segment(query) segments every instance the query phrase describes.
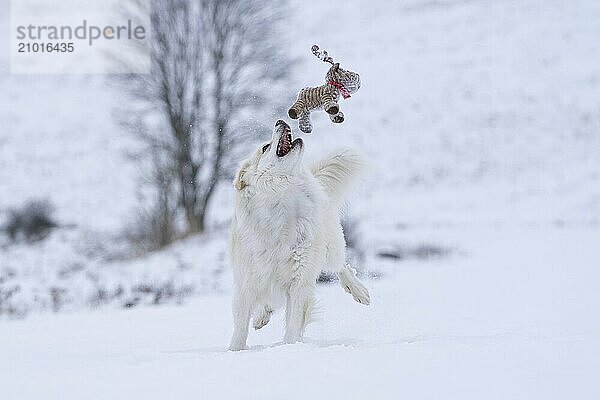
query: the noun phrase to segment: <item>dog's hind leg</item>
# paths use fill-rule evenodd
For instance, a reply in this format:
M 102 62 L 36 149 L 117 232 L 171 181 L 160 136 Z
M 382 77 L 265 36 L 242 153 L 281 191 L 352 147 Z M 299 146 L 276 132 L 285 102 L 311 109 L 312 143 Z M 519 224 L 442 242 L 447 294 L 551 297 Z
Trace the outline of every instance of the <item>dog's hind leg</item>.
M 233 310 L 234 330 L 231 340 L 229 349 L 233 351 L 243 350 L 247 349 L 247 343 L 248 331 L 252 306 L 252 304 L 248 296 L 244 296 L 243 290 L 236 288 L 234 294 L 232 306 Z
M 268 324 L 273 313 L 273 309 L 268 305 L 261 307 L 261 308 L 257 314 L 253 319 L 253 326 L 255 330 L 261 329 L 263 327 Z
M 311 321 L 311 314 L 315 303 L 313 295 L 314 288 L 308 285 L 293 285 L 290 289 L 287 301 L 286 310 L 286 330 L 284 340 L 287 343 L 294 343 L 302 340 L 302 338 L 306 325 Z

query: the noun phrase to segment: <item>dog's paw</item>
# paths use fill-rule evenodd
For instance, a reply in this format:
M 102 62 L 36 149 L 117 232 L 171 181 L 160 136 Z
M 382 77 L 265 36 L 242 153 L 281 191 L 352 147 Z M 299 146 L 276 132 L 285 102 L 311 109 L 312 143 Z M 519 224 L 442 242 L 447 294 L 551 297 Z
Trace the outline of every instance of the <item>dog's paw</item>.
M 256 316 L 253 320 L 253 326 L 255 330 L 261 329 L 263 327 L 268 324 L 273 313 L 273 310 L 269 309 L 265 309 L 260 315 Z
M 247 350 L 249 349 L 247 345 L 244 343 L 231 343 L 229 347 L 229 351 L 238 351 Z
M 368 289 L 360 281 L 356 276 L 356 272 L 352 267 L 347 266 L 337 273 L 340 279 L 340 284 L 344 290 L 348 293 L 352 295 L 353 299 L 357 302 L 364 305 L 370 305 L 370 297 Z
M 363 284 L 358 281 L 356 281 L 351 284 L 342 284 L 342 286 L 347 293 L 351 294 L 354 300 L 359 303 L 365 305 L 370 305 L 370 295 L 368 290 Z
M 367 288 L 361 285 L 361 287 L 354 288 L 354 290 L 350 292 L 352 296 L 355 301 L 361 304 L 366 306 L 370 305 L 370 295 Z

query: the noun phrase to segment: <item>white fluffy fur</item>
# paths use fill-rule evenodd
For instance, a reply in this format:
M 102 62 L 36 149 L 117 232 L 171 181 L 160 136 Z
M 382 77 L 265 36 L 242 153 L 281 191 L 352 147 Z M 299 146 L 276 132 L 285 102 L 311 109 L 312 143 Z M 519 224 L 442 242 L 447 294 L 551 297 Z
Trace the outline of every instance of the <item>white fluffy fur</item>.
M 237 190 L 236 207 L 231 229 L 230 255 L 234 270 L 235 290 L 233 300 L 234 330 L 230 346 L 231 351 L 245 349 L 251 316 L 255 330 L 267 324 L 273 311 L 286 305 L 286 328 L 284 340 L 287 344 L 301 341 L 305 327 L 309 323 L 315 302 L 314 293 L 317 279 L 321 270 L 336 272 L 344 289 L 359 303 L 368 305 L 370 300 L 368 291 L 356 277 L 355 271 L 345 264 L 345 242 L 339 218 L 339 209 L 343 201 L 343 193 L 362 165 L 360 157 L 347 150 L 333 155 L 317 163 L 309 169 L 302 164 L 303 144 L 299 140 L 287 155 L 280 157 L 275 153 L 280 138 L 289 132 L 289 126 L 280 120 L 275 128 L 270 147 L 263 153 L 263 145 L 247 160 L 243 162 L 235 178 L 234 185 Z

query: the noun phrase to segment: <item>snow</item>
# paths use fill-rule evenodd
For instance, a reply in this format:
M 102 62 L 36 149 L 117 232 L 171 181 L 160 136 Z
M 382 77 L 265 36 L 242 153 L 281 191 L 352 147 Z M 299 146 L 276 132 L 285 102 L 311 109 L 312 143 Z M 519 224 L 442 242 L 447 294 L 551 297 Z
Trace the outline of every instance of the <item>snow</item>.
M 296 60 L 289 92 L 290 103 L 301 86 L 322 84 L 327 67 L 309 52 L 314 43 L 361 76 L 362 88 L 341 106 L 347 121 L 334 126 L 324 113 L 313 113 L 314 134 L 305 137 L 307 159 L 315 159 L 343 145 L 358 149 L 373 160 L 373 171 L 354 192 L 348 207 L 366 256 L 362 265 L 375 279 L 362 278 L 371 291 L 372 306 L 358 306 L 335 284 L 318 287 L 322 313 L 308 330 L 305 344 L 282 345 L 282 315 L 250 338 L 251 351 L 235 353 L 225 351 L 231 330 L 230 311 L 231 273 L 225 255 L 227 228 L 232 208 L 232 190 L 228 181 L 219 188 L 209 220 L 210 232 L 138 258 L 122 257 L 122 232 L 132 220 L 138 201 L 139 168 L 127 157 L 136 147 L 129 134 L 112 119 L 115 108 L 124 108 L 118 91 L 101 75 L 8 75 L 8 41 L 0 42 L 0 88 L 0 225 L 7 210 L 32 198 L 48 198 L 56 205 L 58 221 L 65 226 L 37 245 L 0 245 L 0 291 L 19 287 L 10 304 L 16 311 L 9 315 L 0 303 L 0 398 L 233 398 L 520 399 L 599 398 L 600 321 L 596 316 L 599 307 L 600 225 L 600 112 L 598 105 L 600 54 L 600 2 L 588 0 L 472 1 L 457 0 L 384 2 L 292 0 L 285 22 L 289 52 Z M 9 38 L 8 2 L 0 2 L 0 33 Z M 437 258 L 418 255 L 419 247 L 441 250 Z M 402 258 L 381 257 L 383 252 L 397 252 Z M 256 132 L 257 143 L 271 134 Z M 58 302 L 51 293 L 63 293 Z
M 324 398 L 430 399 L 445 398 L 476 399 L 561 399 L 565 398 L 594 399 L 600 395 L 597 382 L 600 354 L 600 323 L 594 314 L 600 305 L 597 291 L 599 251 L 596 232 L 589 230 L 470 231 L 453 231 L 457 240 L 475 244 L 470 254 L 427 263 L 417 261 L 398 264 L 385 278 L 367 283 L 372 295 L 372 306 L 359 306 L 336 285 L 321 287 L 318 292 L 321 306 L 320 317 L 309 327 L 305 344 L 282 345 L 283 322 L 281 312 L 261 331 L 250 333 L 250 351 L 230 352 L 226 350 L 231 328 L 228 294 L 201 296 L 181 306 L 167 306 L 129 311 L 104 309 L 97 311 L 39 315 L 5 324 L 0 331 L 0 360 L 0 384 L 3 398 L 112 398 L 230 398 L 291 399 Z

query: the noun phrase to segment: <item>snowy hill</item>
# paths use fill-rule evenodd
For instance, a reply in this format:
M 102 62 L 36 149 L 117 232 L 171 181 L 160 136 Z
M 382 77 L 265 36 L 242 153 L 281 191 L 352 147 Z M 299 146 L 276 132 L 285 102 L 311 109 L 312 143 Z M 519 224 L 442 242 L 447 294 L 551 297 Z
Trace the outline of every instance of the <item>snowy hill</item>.
M 323 46 L 333 49 L 345 62 L 363 74 L 363 89 L 341 107 L 348 110 L 348 124 L 333 126 L 321 122 L 328 133 L 315 136 L 316 147 L 330 147 L 334 141 L 351 140 L 376 159 L 381 171 L 366 192 L 372 196 L 367 204 L 370 220 L 379 220 L 376 210 L 384 209 L 404 223 L 551 223 L 556 221 L 598 225 L 600 212 L 600 134 L 600 113 L 597 107 L 600 51 L 593 38 L 598 35 L 597 18 L 600 8 L 597 2 L 523 1 L 424 1 L 372 3 L 349 2 L 337 12 L 320 12 L 318 6 L 303 7 L 302 21 L 319 21 L 312 30 L 308 29 L 301 49 L 306 48 L 310 40 L 320 41 L 319 28 L 331 14 L 343 22 L 342 27 L 327 33 Z M 314 62 L 307 64 L 308 74 L 317 82 L 323 68 Z
M 372 204 L 391 206 L 398 222 L 473 221 L 550 223 L 558 220 L 583 224 L 599 224 L 600 168 L 600 112 L 597 107 L 599 51 L 593 40 L 598 34 L 599 5 L 592 1 L 561 2 L 557 1 L 412 1 L 369 4 L 357 1 L 294 4 L 289 16 L 290 52 L 300 60 L 290 92 L 296 93 L 297 87 L 322 82 L 326 68 L 309 54 L 310 43 L 318 42 L 347 66 L 361 73 L 364 86 L 353 98 L 341 104 L 348 117 L 346 124 L 330 125 L 325 115 L 315 115 L 317 133 L 308 138 L 309 157 L 315 157 L 343 144 L 361 149 L 375 160 L 379 168 L 368 189 L 352 203 L 354 208 L 380 209 Z M 2 89 L 1 181 L 3 186 L 1 207 L 5 209 L 33 196 L 48 196 L 56 205 L 61 220 L 97 230 L 114 230 L 135 206 L 136 168 L 126 157 L 132 146 L 130 138 L 112 119 L 113 106 L 118 105 L 115 92 L 101 76 L 30 76 L 1 74 Z M 324 33 L 321 28 L 332 13 L 342 24 Z M 3 28 L 9 24 L 8 13 L 2 13 Z M 7 71 L 9 61 L 5 57 L 2 70 Z M 378 220 L 374 210 L 369 220 Z M 401 196 L 402 202 L 388 201 Z
M 315 133 L 307 138 L 307 157 L 314 159 L 339 146 L 356 147 L 374 160 L 374 172 L 352 198 L 350 213 L 357 221 L 367 249 L 367 269 L 380 270 L 376 253 L 385 248 L 423 243 L 471 250 L 469 243 L 454 244 L 451 234 L 437 232 L 442 227 L 487 226 L 598 227 L 600 220 L 600 113 L 597 107 L 600 53 L 593 40 L 600 32 L 596 21 L 600 8 L 595 2 L 509 1 L 500 2 L 418 1 L 367 4 L 359 1 L 293 3 L 288 21 L 290 52 L 300 60 L 290 90 L 322 82 L 326 67 L 311 56 L 308 50 L 313 42 L 318 43 L 346 66 L 361 73 L 363 88 L 351 99 L 342 103 L 348 121 L 335 126 L 321 113 L 314 114 Z M 189 294 L 206 292 L 212 277 L 227 269 L 224 255 L 226 227 L 231 211 L 231 185 L 223 183 L 211 216 L 213 251 L 198 250 L 195 239 L 141 261 L 110 261 L 106 249 L 114 245 L 115 235 L 127 227 L 137 206 L 136 193 L 139 171 L 126 155 L 134 149 L 131 137 L 111 118 L 119 96 L 103 76 L 59 76 L 11 75 L 1 74 L 2 97 L 0 112 L 4 127 L 0 139 L 0 213 L 31 198 L 49 198 L 56 207 L 58 221 L 71 228 L 58 230 L 47 242 L 34 246 L 20 245 L 0 248 L 4 291 L 20 286 L 10 303 L 18 315 L 35 310 L 57 308 L 51 292 L 74 291 L 61 299 L 59 309 L 95 305 L 98 292 L 134 292 L 139 285 L 169 286 L 169 282 L 183 282 L 173 290 Z M 332 14 L 340 24 L 324 33 L 322 28 Z M 118 307 L 129 302 L 126 296 L 116 299 Z M 3 28 L 8 25 L 8 14 L 3 12 Z M 153 303 L 154 292 L 146 300 Z

